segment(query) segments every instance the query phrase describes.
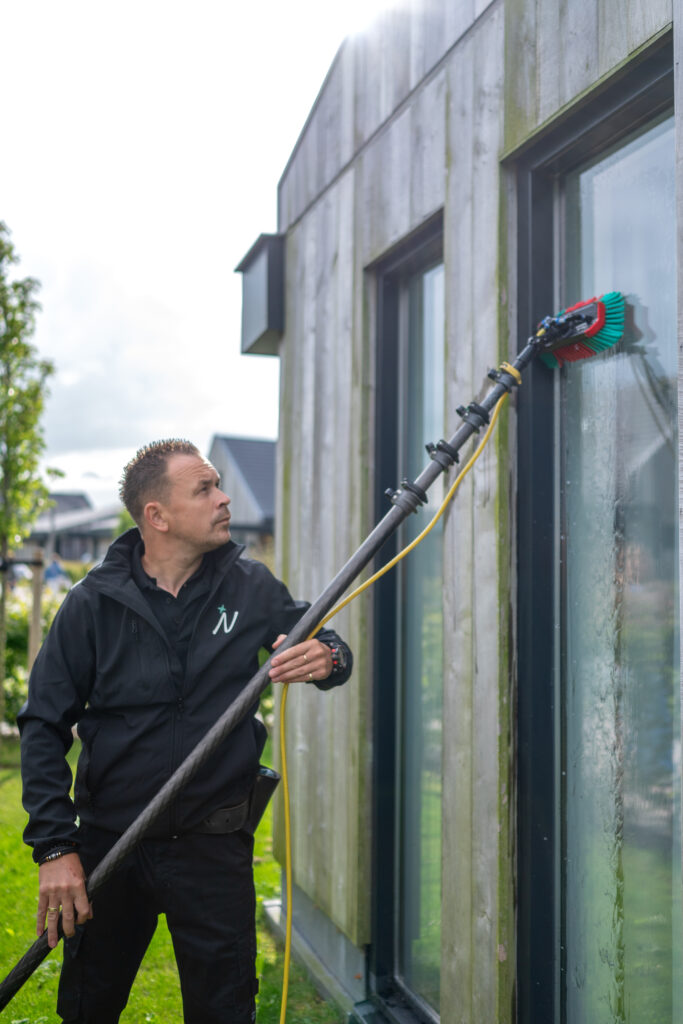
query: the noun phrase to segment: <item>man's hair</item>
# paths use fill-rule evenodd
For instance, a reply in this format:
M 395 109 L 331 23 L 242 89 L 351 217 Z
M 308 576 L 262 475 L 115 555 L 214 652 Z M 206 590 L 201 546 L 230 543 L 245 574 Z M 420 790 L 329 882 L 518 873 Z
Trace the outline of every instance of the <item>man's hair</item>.
M 168 496 L 169 482 L 167 474 L 167 465 L 169 457 L 178 454 L 182 454 L 202 457 L 197 447 L 192 443 L 183 439 L 167 439 L 154 442 L 139 449 L 134 457 L 124 468 L 119 488 L 119 495 L 124 505 L 138 526 L 142 523 L 144 508 L 148 501 L 158 500 L 165 501 Z

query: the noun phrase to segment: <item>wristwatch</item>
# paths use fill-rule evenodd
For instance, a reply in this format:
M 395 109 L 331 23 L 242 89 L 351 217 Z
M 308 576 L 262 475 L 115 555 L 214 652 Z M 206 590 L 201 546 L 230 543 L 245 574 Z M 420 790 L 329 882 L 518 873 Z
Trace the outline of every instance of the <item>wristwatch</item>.
M 341 645 L 328 645 L 332 656 L 332 666 L 331 675 L 339 675 L 346 671 L 348 662 L 346 652 Z

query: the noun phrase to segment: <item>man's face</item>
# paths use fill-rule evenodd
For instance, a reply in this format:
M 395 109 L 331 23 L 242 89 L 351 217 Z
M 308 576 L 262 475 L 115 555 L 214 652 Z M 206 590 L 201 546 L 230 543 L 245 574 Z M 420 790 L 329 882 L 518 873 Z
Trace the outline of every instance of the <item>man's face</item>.
M 169 457 L 167 463 L 168 493 L 165 501 L 159 502 L 167 525 L 169 538 L 184 542 L 199 552 L 209 551 L 226 543 L 230 537 L 230 514 L 228 508 L 230 500 L 220 489 L 220 479 L 215 469 L 208 461 L 196 456 L 178 453 Z

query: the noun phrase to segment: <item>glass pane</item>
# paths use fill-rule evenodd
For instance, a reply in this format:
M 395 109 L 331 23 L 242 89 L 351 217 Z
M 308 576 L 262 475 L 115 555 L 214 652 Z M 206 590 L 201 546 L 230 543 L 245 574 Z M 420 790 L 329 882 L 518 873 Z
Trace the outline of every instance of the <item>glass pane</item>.
M 668 119 L 567 180 L 567 299 L 570 303 L 615 288 L 625 293 L 629 307 L 626 336 L 616 349 L 563 370 L 563 516 L 561 534 L 565 577 L 564 596 L 563 916 L 564 1018 L 568 1024 L 676 1024 L 683 1019 L 681 920 L 679 642 L 678 638 L 677 385 L 674 128 Z
M 439 1009 L 441 942 L 441 786 L 443 657 L 442 574 L 442 531 L 439 523 L 426 539 L 400 564 L 399 591 L 400 738 L 399 743 L 400 810 L 399 815 L 398 973 L 406 986 L 434 1009 Z M 402 471 L 413 480 L 425 466 L 424 444 L 442 437 L 444 416 L 444 281 L 442 265 L 411 279 L 407 290 L 409 327 L 404 371 Z M 418 516 L 410 516 L 402 531 L 402 546 L 414 538 L 424 527 L 442 499 L 438 480 L 429 491 L 430 506 Z

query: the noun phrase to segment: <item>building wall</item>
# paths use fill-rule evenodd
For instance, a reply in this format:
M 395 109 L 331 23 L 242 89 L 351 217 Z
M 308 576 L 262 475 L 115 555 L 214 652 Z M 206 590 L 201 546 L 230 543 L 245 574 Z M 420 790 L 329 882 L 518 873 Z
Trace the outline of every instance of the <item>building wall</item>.
M 520 146 L 541 127 L 566 112 L 567 108 L 597 87 L 625 63 L 637 58 L 638 52 L 671 26 L 673 15 L 673 0 L 652 0 L 623 4 L 616 0 L 577 0 L 567 3 L 562 0 L 506 0 L 506 109 L 505 150 L 511 151 Z
M 671 0 L 620 4 L 613 0 L 495 0 L 491 3 L 427 1 L 385 14 L 373 31 L 342 46 L 279 185 L 279 230 L 286 234 L 286 327 L 281 346 L 281 423 L 277 486 L 278 569 L 297 595 L 315 596 L 374 526 L 375 264 L 437 213 L 443 212 L 446 284 L 447 410 L 484 394 L 488 368 L 513 355 L 516 309 L 514 165 L 505 162 L 671 26 Z M 444 721 L 443 891 L 441 1020 L 450 1022 L 513 1020 L 515 972 L 514 775 L 514 411 L 505 414 L 494 440 L 453 506 L 446 528 L 444 606 L 446 622 Z M 372 601 L 364 596 L 334 621 L 357 653 L 353 682 L 331 695 L 297 687 L 288 702 L 288 748 L 292 782 L 295 883 L 324 919 L 358 950 L 370 941 L 372 716 L 371 712 Z M 315 946 L 315 920 L 307 911 L 308 940 Z M 282 836 L 278 825 L 277 850 L 282 857 Z
M 222 489 L 231 497 L 231 513 L 242 528 L 252 527 L 257 528 L 262 525 L 263 513 L 254 498 L 253 492 L 244 478 L 239 468 L 230 456 L 221 442 L 218 440 L 213 443 L 208 457 L 220 476 Z

